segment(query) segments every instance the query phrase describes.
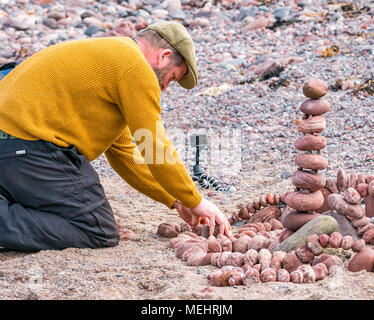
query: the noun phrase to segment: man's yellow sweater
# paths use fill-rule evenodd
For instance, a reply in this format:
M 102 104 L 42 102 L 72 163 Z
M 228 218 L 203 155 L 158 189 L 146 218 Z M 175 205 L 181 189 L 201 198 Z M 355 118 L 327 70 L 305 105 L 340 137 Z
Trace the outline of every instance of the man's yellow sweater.
M 111 37 L 68 41 L 51 46 L 33 55 L 18 66 L 0 82 L 0 129 L 16 137 L 27 140 L 46 140 L 63 147 L 75 145 L 78 151 L 92 161 L 104 152 L 110 164 L 119 175 L 133 187 L 149 197 L 170 207 L 177 198 L 185 207 L 195 207 L 201 200 L 201 196 L 178 155 L 171 141 L 167 139 L 160 115 L 160 89 L 157 78 L 135 41 L 127 37 Z M 134 134 L 141 136 L 141 132 L 152 133 L 141 140 L 134 140 L 142 146 L 148 137 L 154 152 L 140 152 L 132 142 Z M 142 157 L 146 156 L 147 161 L 140 164 Z M 164 162 L 160 154 L 166 155 Z

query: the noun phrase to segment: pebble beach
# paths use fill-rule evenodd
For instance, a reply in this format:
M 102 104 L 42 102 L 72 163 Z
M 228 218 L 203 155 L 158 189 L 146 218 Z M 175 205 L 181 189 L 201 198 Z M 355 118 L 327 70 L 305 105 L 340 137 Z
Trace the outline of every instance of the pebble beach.
M 192 134 L 203 133 L 208 137 L 207 149 L 201 152 L 201 167 L 225 186 L 234 186 L 236 191 L 229 193 L 199 188 L 202 194 L 212 201 L 229 217 L 248 203 L 267 193 L 283 193 L 293 189 L 290 177 L 296 167 L 294 160 L 298 153 L 293 143 L 299 136 L 297 124 L 303 116 L 298 107 L 305 99 L 301 88 L 311 77 L 327 81 L 329 89 L 325 99 L 331 103 L 331 109 L 326 115 L 326 129 L 323 134 L 328 144 L 322 153 L 328 160 L 329 166 L 323 173 L 328 178 L 335 178 L 338 169 L 343 168 L 349 173 L 374 175 L 374 1 L 315 1 L 311 0 L 277 1 L 236 0 L 208 1 L 181 0 L 149 1 L 138 0 L 116 1 L 0 0 L 0 66 L 12 62 L 20 62 L 42 49 L 59 42 L 92 37 L 133 36 L 148 25 L 161 20 L 173 20 L 184 23 L 195 43 L 199 82 L 192 90 L 187 91 L 173 82 L 161 96 L 162 117 L 166 131 L 191 174 L 195 159 L 189 139 Z M 147 198 L 132 188 L 111 169 L 105 157 L 101 156 L 91 163 L 99 174 L 119 226 L 133 232 L 133 236 L 121 240 L 117 247 L 96 250 L 71 248 L 59 251 L 44 251 L 33 253 L 6 251 L 0 253 L 0 299 L 6 299 L 249 299 L 314 300 L 347 299 L 374 300 L 374 275 L 365 271 L 354 273 L 342 268 L 315 284 L 261 283 L 248 287 L 208 287 L 207 276 L 214 266 L 191 267 L 176 258 L 168 240 L 157 235 L 157 226 L 164 221 L 180 222 L 177 212 Z

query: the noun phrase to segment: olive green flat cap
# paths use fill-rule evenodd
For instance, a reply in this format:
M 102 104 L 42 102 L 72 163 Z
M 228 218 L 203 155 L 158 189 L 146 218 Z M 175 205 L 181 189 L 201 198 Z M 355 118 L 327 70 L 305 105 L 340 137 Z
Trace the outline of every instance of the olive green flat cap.
M 178 82 L 181 86 L 187 89 L 192 89 L 197 83 L 198 79 L 197 66 L 196 68 L 195 48 L 192 39 L 187 30 L 183 25 L 177 22 L 171 21 L 161 21 L 150 25 L 145 29 L 150 29 L 155 31 L 163 37 L 174 49 L 178 51 L 185 60 L 188 69 L 187 74 L 182 77 Z

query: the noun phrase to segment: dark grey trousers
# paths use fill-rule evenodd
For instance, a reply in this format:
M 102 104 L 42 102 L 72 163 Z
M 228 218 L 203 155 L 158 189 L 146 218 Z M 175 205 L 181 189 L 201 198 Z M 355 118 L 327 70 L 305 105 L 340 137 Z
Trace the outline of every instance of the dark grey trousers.
M 63 249 L 68 247 L 93 248 L 116 246 L 119 240 L 119 234 L 113 214 L 97 174 L 86 158 L 77 151 L 75 147 L 63 148 L 42 140 L 32 141 L 11 138 L 6 139 L 3 135 L 0 141 L 0 194 L 5 195 L 7 200 L 0 199 L 0 247 L 21 251 L 31 251 L 49 249 Z

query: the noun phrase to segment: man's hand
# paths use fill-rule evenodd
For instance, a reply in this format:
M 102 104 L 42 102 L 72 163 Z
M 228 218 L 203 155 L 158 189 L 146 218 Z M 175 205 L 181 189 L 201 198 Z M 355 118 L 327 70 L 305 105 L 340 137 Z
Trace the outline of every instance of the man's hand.
M 183 206 L 180 202 L 181 201 L 176 200 L 173 205 L 173 206 L 177 211 L 182 219 L 193 228 L 197 225 L 200 224 L 207 224 L 208 222 L 209 221 L 205 218 L 193 213 L 190 208 L 187 208 Z
M 202 197 L 202 201 L 196 207 L 192 208 L 186 208 L 178 201 L 174 202 L 174 206 L 183 220 L 193 227 L 200 223 L 201 224 L 209 224 L 210 228 L 210 235 L 213 235 L 216 223 L 220 224 L 219 225 L 219 234 L 223 234 L 230 238 L 232 241 L 234 238 L 231 233 L 231 226 L 227 219 L 218 207 L 213 203 L 209 201 Z

